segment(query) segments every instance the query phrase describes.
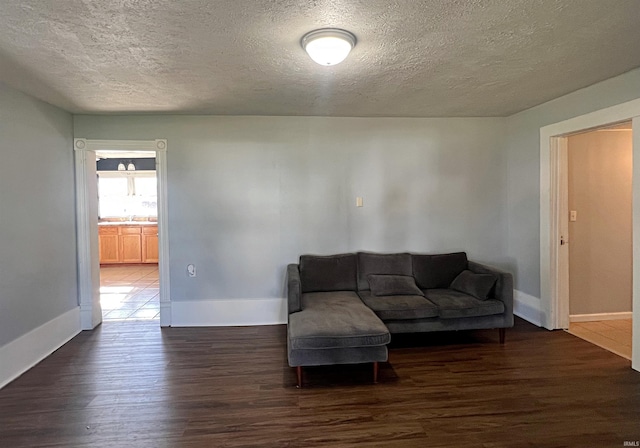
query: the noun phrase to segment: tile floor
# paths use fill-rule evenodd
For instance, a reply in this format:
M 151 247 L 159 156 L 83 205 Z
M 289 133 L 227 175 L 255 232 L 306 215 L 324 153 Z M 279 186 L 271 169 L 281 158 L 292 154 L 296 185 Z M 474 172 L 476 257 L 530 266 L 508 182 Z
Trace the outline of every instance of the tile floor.
M 608 350 L 631 361 L 632 351 L 632 319 L 622 319 L 620 320 L 608 320 L 588 322 L 571 322 L 568 332 L 578 337 Z
M 103 314 L 103 321 L 126 321 L 159 319 L 159 296 L 158 265 L 132 265 L 126 266 L 114 265 L 112 266 L 101 266 L 100 273 L 100 298 Z

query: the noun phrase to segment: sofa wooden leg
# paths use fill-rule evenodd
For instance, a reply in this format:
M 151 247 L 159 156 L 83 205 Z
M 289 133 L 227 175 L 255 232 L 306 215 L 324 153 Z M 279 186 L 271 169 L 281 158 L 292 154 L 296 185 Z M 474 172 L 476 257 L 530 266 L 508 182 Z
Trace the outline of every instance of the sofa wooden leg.
M 505 337 L 506 329 L 504 328 L 499 328 L 499 336 L 500 344 L 504 344 L 505 342 Z
M 302 366 L 297 366 L 296 371 L 297 369 L 297 386 L 298 388 L 302 388 L 303 375 L 302 370 Z
M 373 365 L 373 383 L 376 384 L 378 379 L 379 362 L 374 362 Z

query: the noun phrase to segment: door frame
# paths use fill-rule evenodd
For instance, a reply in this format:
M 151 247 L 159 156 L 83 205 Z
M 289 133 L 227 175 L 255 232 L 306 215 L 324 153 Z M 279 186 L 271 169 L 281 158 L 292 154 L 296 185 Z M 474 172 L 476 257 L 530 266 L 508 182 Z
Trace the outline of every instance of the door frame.
M 569 257 L 568 208 L 568 136 L 555 136 L 550 138 L 550 178 L 551 188 L 554 193 L 551 197 L 551 225 L 550 234 L 552 243 L 555 239 L 556 244 L 551 244 L 551 270 L 558 274 L 550 277 L 550 286 L 553 296 L 558 298 L 552 305 L 552 315 L 556 317 L 556 328 L 568 329 L 569 325 Z
M 79 303 L 82 330 L 91 330 L 102 322 L 99 287 L 99 267 L 97 225 L 93 228 L 98 218 L 92 216 L 91 210 L 97 210 L 97 195 L 91 194 L 90 182 L 96 182 L 88 177 L 88 162 L 95 164 L 95 151 L 148 151 L 156 153 L 156 173 L 158 185 L 158 225 L 160 326 L 171 326 L 171 305 L 169 291 L 169 258 L 167 188 L 167 171 L 166 167 L 168 143 L 166 139 L 144 140 L 94 140 L 83 138 L 74 138 L 74 147 L 76 171 L 76 199 Z
M 540 273 L 541 313 L 543 317 L 543 326 L 548 329 L 556 329 L 567 328 L 569 321 L 568 249 L 560 249 L 560 239 L 567 227 L 563 222 L 567 220 L 568 209 L 567 200 L 568 194 L 566 152 L 566 139 L 567 135 L 621 122 L 632 120 L 633 136 L 633 257 L 633 331 L 634 337 L 632 365 L 635 370 L 640 370 L 640 167 L 640 98 L 540 128 Z

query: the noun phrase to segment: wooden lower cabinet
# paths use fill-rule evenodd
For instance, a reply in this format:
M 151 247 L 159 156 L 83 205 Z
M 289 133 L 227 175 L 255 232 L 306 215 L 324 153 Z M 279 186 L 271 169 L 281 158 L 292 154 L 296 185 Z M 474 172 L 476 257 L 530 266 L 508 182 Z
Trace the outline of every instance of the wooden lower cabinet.
M 157 226 L 149 226 L 145 227 L 142 227 L 142 263 L 159 263 L 158 235 L 158 231 Z
M 119 243 L 120 245 L 121 257 L 122 263 L 142 263 L 142 238 L 140 226 L 133 227 L 127 226 L 125 227 L 120 227 Z
M 112 225 L 108 226 L 99 226 L 99 240 L 100 264 L 117 264 L 158 263 L 158 247 L 157 226 L 143 225 Z
M 100 262 L 101 264 L 116 263 L 120 263 L 119 255 L 120 256 L 119 242 L 118 229 L 115 227 L 99 227 L 99 244 Z

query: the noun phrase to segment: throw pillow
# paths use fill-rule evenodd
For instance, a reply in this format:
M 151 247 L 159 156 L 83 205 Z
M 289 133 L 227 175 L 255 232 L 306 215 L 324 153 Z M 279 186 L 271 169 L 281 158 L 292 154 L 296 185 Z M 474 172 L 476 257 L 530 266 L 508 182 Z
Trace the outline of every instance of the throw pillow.
M 464 270 L 455 278 L 451 284 L 450 289 L 470 295 L 480 300 L 486 300 L 497 279 L 496 275 L 488 274 L 477 274 L 468 270 Z
M 415 279 L 411 276 L 377 274 L 369 274 L 367 278 L 369 282 L 371 293 L 376 296 L 414 295 L 424 296 L 424 293 L 415 285 Z
M 397 275 L 412 276 L 412 261 L 410 253 L 399 253 L 387 254 L 363 252 L 357 252 L 358 276 L 358 291 L 365 291 L 369 289 L 368 274 L 384 275 Z

